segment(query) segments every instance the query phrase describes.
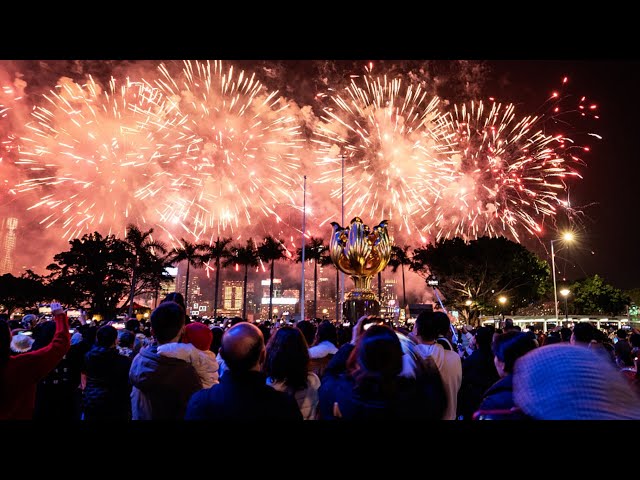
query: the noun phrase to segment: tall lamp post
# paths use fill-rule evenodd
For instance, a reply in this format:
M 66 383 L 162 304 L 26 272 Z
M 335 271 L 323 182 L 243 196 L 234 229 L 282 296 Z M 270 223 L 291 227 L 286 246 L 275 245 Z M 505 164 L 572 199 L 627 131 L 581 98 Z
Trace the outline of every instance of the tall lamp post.
M 564 297 L 565 311 L 565 320 L 568 324 L 568 309 L 567 298 L 570 293 L 570 290 L 565 288 L 565 289 L 560 290 L 560 294 Z
M 554 295 L 555 315 L 556 325 L 558 320 L 558 304 L 557 291 L 556 280 L 555 257 L 554 242 L 559 239 L 551 239 L 551 253 L 552 263 L 553 283 Z M 569 242 L 573 241 L 574 237 L 573 233 L 569 232 L 565 232 L 560 240 L 564 240 L 565 242 Z
M 504 324 L 504 308 L 507 302 L 507 297 L 503 296 L 499 296 L 498 300 L 501 306 L 501 313 L 502 321 Z

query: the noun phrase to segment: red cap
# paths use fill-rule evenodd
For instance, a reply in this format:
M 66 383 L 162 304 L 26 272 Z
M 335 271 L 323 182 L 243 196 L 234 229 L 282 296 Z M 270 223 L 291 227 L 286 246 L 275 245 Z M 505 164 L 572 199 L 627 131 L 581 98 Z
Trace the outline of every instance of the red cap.
M 209 350 L 213 337 L 211 330 L 207 326 L 202 323 L 196 322 L 192 322 L 185 326 L 185 334 L 183 340 L 186 343 L 190 343 L 200 350 L 204 351 Z

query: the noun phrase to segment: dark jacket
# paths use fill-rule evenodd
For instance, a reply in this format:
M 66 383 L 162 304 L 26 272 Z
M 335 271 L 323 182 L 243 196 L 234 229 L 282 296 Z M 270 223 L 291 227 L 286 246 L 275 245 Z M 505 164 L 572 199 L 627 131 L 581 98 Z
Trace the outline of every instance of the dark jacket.
M 494 356 L 491 350 L 480 349 L 473 352 L 471 356 L 464 360 L 462 364 L 462 383 L 458 395 L 458 416 L 462 415 L 466 419 L 471 419 L 472 415 L 478 408 L 483 398 L 485 393 L 499 378 L 494 362 Z
M 124 356 L 119 354 L 117 348 L 107 348 L 96 345 L 85 355 L 86 373 L 87 379 L 83 397 L 84 418 L 87 420 L 96 419 L 128 420 L 130 408 L 129 370 L 131 365 L 131 360 Z
M 417 420 L 441 420 L 447 405 L 447 398 L 440 374 L 433 362 L 422 364 L 416 378 L 397 376 L 389 390 L 380 389 L 380 383 L 374 378 L 366 378 L 358 384 L 354 378 L 346 372 L 346 362 L 354 347 L 350 344 L 341 347 L 327 367 L 319 391 L 319 419 L 335 419 L 333 405 L 337 402 L 342 418 L 358 420 L 394 420 L 398 419 Z
M 511 374 L 502 378 L 491 386 L 486 392 L 483 400 L 478 409 L 479 410 L 507 410 L 512 408 L 515 406 L 513 398 L 513 377 Z
M 271 420 L 303 420 L 302 414 L 293 396 L 276 390 L 266 385 L 266 378 L 263 373 L 253 371 L 240 373 L 227 370 L 218 383 L 209 389 L 201 390 L 192 396 L 188 405 L 185 420 L 219 420 L 242 421 Z
M 132 387 L 131 398 L 132 420 L 183 419 L 187 405 L 192 394 L 203 388 L 200 379 L 192 365 L 180 359 L 162 356 L 157 353 L 157 344 L 142 349 L 132 362 L 129 377 Z

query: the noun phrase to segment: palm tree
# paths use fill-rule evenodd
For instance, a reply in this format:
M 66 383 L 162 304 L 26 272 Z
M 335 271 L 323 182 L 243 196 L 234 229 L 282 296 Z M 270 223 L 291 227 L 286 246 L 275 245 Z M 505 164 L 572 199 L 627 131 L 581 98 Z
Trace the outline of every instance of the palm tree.
M 128 224 L 126 235 L 124 241 L 128 246 L 133 260 L 131 269 L 132 269 L 131 285 L 129 301 L 129 307 L 128 314 L 130 318 L 133 314 L 133 308 L 136 285 L 141 264 L 147 260 L 151 261 L 157 256 L 156 251 L 163 254 L 166 253 L 166 246 L 161 242 L 152 239 L 153 228 L 143 232 L 136 225 Z
M 321 262 L 326 257 L 325 253 L 328 249 L 328 246 L 324 244 L 323 239 L 319 238 L 311 237 L 309 242 L 305 246 L 305 260 L 314 260 L 314 287 L 313 310 L 313 318 L 317 318 L 317 296 L 318 262 Z M 302 248 L 297 249 L 297 256 L 296 260 L 298 263 L 302 261 Z
M 209 247 L 207 244 L 196 244 L 189 242 L 182 237 L 180 244 L 183 245 L 179 248 L 174 248 L 171 258 L 172 263 L 179 263 L 183 261 L 187 261 L 187 266 L 185 290 L 185 303 L 187 306 L 187 310 L 189 307 L 189 302 L 188 295 L 190 267 L 201 268 L 204 264 L 204 258 L 201 252 Z
M 216 272 L 215 275 L 214 298 L 214 319 L 217 318 L 219 283 L 219 276 L 221 263 L 221 259 L 229 257 L 231 253 L 228 248 L 228 244 L 232 241 L 232 238 L 222 238 L 218 237 L 214 243 L 207 246 L 204 250 L 204 260 L 208 261 L 215 258 L 215 268 Z
M 284 245 L 282 240 L 277 240 L 272 236 L 269 235 L 264 238 L 263 242 L 257 249 L 259 258 L 266 262 L 271 262 L 270 277 L 269 320 L 273 319 L 272 318 L 273 283 L 274 279 L 274 265 L 276 260 L 280 260 L 286 258 Z
M 257 251 L 253 239 L 247 239 L 246 247 L 239 247 L 235 246 L 231 247 L 231 255 L 226 258 L 224 262 L 224 267 L 227 267 L 233 264 L 244 265 L 243 305 L 242 318 L 246 321 L 247 290 L 248 276 L 248 271 L 249 267 L 257 267 L 259 264 Z
M 403 297 L 403 306 L 407 305 L 405 282 L 404 265 L 411 265 L 412 261 L 408 253 L 410 246 L 406 245 L 404 247 L 400 247 L 396 245 L 392 245 L 392 250 L 391 257 L 388 265 L 392 266 L 392 272 L 397 272 L 398 267 L 401 267 L 402 273 Z

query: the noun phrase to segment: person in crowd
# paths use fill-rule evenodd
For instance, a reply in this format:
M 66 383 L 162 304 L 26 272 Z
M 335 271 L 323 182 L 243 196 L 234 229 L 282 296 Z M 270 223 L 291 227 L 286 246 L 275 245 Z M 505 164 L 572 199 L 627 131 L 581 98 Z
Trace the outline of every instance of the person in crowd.
M 628 340 L 628 334 L 627 330 L 623 329 L 618 329 L 616 333 L 617 341 L 614 345 L 614 349 L 616 362 L 619 368 L 633 367 L 634 363 L 631 353 L 632 348 L 630 343 Z
M 499 378 L 494 361 L 494 356 L 491 348 L 494 330 L 492 327 L 483 326 L 478 328 L 475 335 L 476 350 L 462 363 L 462 383 L 458 395 L 458 416 L 466 420 L 470 420 L 473 414 L 478 408 L 482 400 L 484 394 Z
M 572 331 L 570 328 L 566 327 L 562 327 L 560 330 L 560 335 L 562 343 L 569 343 L 572 335 Z
M 494 340 L 493 347 L 495 367 L 501 379 L 495 383 L 485 392 L 483 400 L 479 406 L 478 410 L 508 410 L 515 406 L 513 399 L 513 374 L 516 363 L 518 359 L 537 347 L 536 343 L 531 336 L 526 333 L 511 331 L 500 335 Z
M 589 322 L 579 322 L 574 325 L 571 337 L 569 342 L 573 345 L 577 345 L 585 347 L 588 347 L 594 339 L 596 328 Z
M 11 344 L 10 345 L 11 355 L 14 356 L 29 352 L 31 350 L 34 340 L 31 335 L 26 335 L 21 332 L 12 336 Z
M 302 414 L 294 398 L 267 385 L 266 375 L 260 371 L 267 356 L 262 332 L 256 326 L 246 322 L 241 322 L 227 330 L 223 336 L 220 352 L 229 370 L 220 378 L 220 383 L 209 389 L 202 390 L 194 394 L 189 401 L 185 417 L 188 420 L 217 420 L 244 421 L 269 420 L 302 420 Z
M 224 331 L 221 327 L 215 326 L 211 328 L 212 336 L 212 340 L 209 349 L 217 356 L 220 348 Z
M 316 418 L 319 396 L 320 380 L 316 374 L 309 371 L 309 356 L 308 345 L 303 334 L 299 329 L 289 326 L 283 326 L 271 338 L 266 347 L 266 358 L 263 369 L 267 379 L 267 384 L 277 390 L 288 393 L 294 397 L 305 420 L 312 420 Z
M 180 341 L 185 327 L 185 313 L 183 307 L 174 302 L 168 301 L 160 304 L 151 314 L 151 325 L 157 344 L 141 349 L 140 353 L 133 360 L 129 375 L 130 381 L 133 387 L 131 395 L 132 415 L 133 420 L 180 419 L 184 417 L 187 404 L 191 395 L 202 388 L 202 384 L 197 373 L 191 364 L 180 359 L 163 356 L 158 353 L 158 346 Z
M 311 359 L 319 359 L 330 355 L 334 355 L 338 350 L 336 345 L 337 341 L 337 335 L 336 328 L 329 320 L 325 320 L 320 323 L 318 327 L 314 346 L 309 348 L 309 355 Z
M 271 328 L 263 323 L 261 323 L 258 327 L 261 331 L 263 334 L 264 340 L 266 345 L 268 343 L 271 336 Z
M 312 345 L 314 341 L 316 333 L 316 327 L 314 323 L 308 320 L 303 320 L 298 322 L 297 322 L 296 326 L 303 334 L 308 345 Z
M 59 307 L 55 309 L 54 320 L 56 327 L 52 341 L 44 348 L 11 357 L 10 352 L 10 347 L 12 336 L 7 320 L 0 320 L 0 420 L 28 420 L 32 419 L 35 401 L 36 385 L 41 380 L 60 362 L 70 347 L 70 339 L 68 319 L 66 314 Z
M 218 382 L 218 372 L 219 366 L 214 353 L 209 350 L 213 336 L 212 332 L 204 323 L 195 322 L 186 325 L 182 343 L 169 343 L 158 346 L 157 350 L 160 355 L 168 357 L 181 359 L 193 365 L 201 381 L 203 388 L 209 388 Z
M 517 361 L 513 375 L 513 398 L 516 405 L 528 416 L 534 419 L 545 420 L 640 420 L 640 398 L 633 388 L 610 362 L 603 362 L 601 357 L 591 349 L 563 343 L 532 350 Z
M 451 328 L 450 320 L 446 313 L 437 310 L 434 315 L 438 330 L 438 337 L 436 338 L 436 342 L 441 345 L 446 350 L 452 350 L 458 353 L 457 342 L 453 338 L 453 332 Z
M 116 345 L 118 338 L 118 331 L 110 324 L 99 328 L 96 335 L 96 342 L 92 349 L 85 355 L 86 381 L 86 386 L 83 393 L 83 420 L 130 420 L 130 399 L 129 372 L 131 365 L 131 359 L 119 353 Z
M 129 318 L 125 324 L 125 329 L 121 333 L 121 335 L 127 332 L 131 333 L 134 337 L 133 352 L 133 356 L 137 355 L 141 348 L 145 347 L 145 336 L 141 330 L 140 321 L 135 318 Z
M 434 364 L 430 362 L 431 369 L 418 368 L 414 377 L 402 376 L 404 353 L 399 336 L 389 327 L 378 323 L 372 323 L 368 329 L 362 328 L 368 317 L 362 317 L 354 327 L 352 343 L 344 345 L 331 361 L 323 377 L 320 389 L 320 419 L 387 420 L 435 420 L 443 418 L 446 408 L 447 397 L 440 374 Z M 418 357 L 418 365 L 422 365 Z
M 131 332 L 125 329 L 121 334 L 120 332 L 117 342 L 117 347 L 118 353 L 126 357 L 131 360 L 136 354 L 134 351 L 134 347 L 136 339 L 135 335 Z
M 422 359 L 431 358 L 434 362 L 442 378 L 442 382 L 446 391 L 447 407 L 443 419 L 448 420 L 456 420 L 457 398 L 462 381 L 462 363 L 459 355 L 452 350 L 445 350 L 441 344 L 437 343 L 437 340 L 441 327 L 435 312 L 429 311 L 423 311 L 417 316 L 412 334 L 417 344 L 416 351 Z
M 82 397 L 81 386 L 82 372 L 84 368 L 84 361 L 83 356 L 86 352 L 85 345 L 77 342 L 71 342 L 70 347 L 61 360 L 37 385 L 33 420 L 76 420 L 80 418 Z M 46 321 L 36 326 L 33 333 L 34 340 L 31 351 L 42 349 L 51 343 L 55 337 L 56 325 L 54 321 Z
M 185 316 L 186 314 L 186 304 L 184 298 L 184 297 L 181 293 L 177 292 L 170 292 L 172 293 L 168 293 L 165 297 L 161 302 L 161 303 L 168 302 L 174 302 L 181 306 L 185 312 Z
M 636 358 L 636 357 L 640 356 L 640 333 L 635 333 L 635 332 L 630 335 L 629 340 L 629 341 L 631 345 L 631 354 L 632 358 Z

